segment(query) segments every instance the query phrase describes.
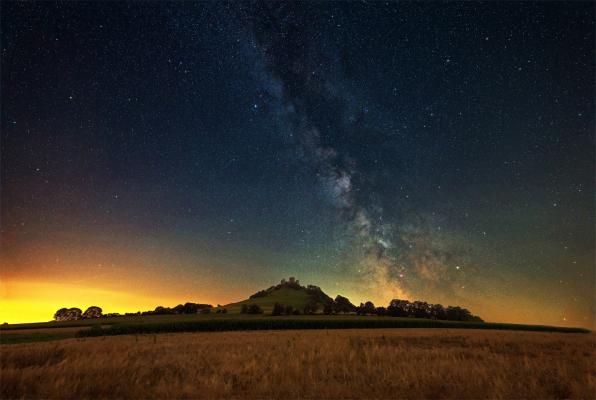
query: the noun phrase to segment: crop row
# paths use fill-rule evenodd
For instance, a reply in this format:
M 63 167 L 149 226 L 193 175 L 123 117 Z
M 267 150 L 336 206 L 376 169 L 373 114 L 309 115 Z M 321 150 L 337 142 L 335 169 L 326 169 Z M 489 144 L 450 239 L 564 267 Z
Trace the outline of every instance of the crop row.
M 282 319 L 272 318 L 246 319 L 204 320 L 194 321 L 178 321 L 155 323 L 129 324 L 117 324 L 104 328 L 97 326 L 77 332 L 77 336 L 82 337 L 110 335 L 180 332 L 255 330 L 317 329 L 384 328 L 452 328 L 475 329 L 517 330 L 532 331 L 581 332 L 589 332 L 585 329 L 577 328 L 553 327 L 548 326 L 493 323 L 442 321 L 438 320 L 390 318 L 379 319 L 374 317 L 357 319 L 320 319 L 302 318 Z

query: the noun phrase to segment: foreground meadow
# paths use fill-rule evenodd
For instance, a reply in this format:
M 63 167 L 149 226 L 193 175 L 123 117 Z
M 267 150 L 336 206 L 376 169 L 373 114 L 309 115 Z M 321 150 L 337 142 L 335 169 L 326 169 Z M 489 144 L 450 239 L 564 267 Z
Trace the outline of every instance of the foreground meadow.
M 343 330 L 317 330 L 177 333 L 173 334 L 112 336 L 1 346 L 1 398 L 7 398 L 464 398 L 594 398 L 596 373 L 594 365 L 595 345 L 593 334 L 441 329 L 347 329 Z

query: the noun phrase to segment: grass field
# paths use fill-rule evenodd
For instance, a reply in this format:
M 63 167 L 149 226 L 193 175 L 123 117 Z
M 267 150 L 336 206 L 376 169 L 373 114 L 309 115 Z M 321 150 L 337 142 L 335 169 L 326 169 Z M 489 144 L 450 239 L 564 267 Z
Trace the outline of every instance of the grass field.
M 585 333 L 586 329 L 531 325 L 446 321 L 410 318 L 345 315 L 336 315 L 330 316 L 320 315 L 283 316 L 232 314 L 180 314 L 174 315 L 130 316 L 73 321 L 7 325 L 0 328 L 0 344 L 25 343 L 91 336 L 179 332 L 261 330 L 314 329 L 397 328 L 440 328 L 485 329 Z
M 291 306 L 295 309 L 302 310 L 306 304 L 316 300 L 313 292 L 303 288 L 276 286 L 265 295 L 224 306 L 228 313 L 217 313 L 221 307 L 217 307 L 208 314 L 176 314 L 119 316 L 71 321 L 59 321 L 6 325 L 0 326 L 0 344 L 23 343 L 81 337 L 133 334 L 218 331 L 259 330 L 314 329 L 403 328 L 449 328 L 488 329 L 586 333 L 586 329 L 559 327 L 498 323 L 466 322 L 412 318 L 346 315 L 294 315 L 274 316 L 270 315 L 276 301 L 285 306 Z M 240 313 L 242 306 L 256 304 L 262 308 L 265 314 L 249 315 Z
M 345 315 L 317 315 L 283 316 L 232 314 L 178 314 L 173 315 L 129 316 L 72 321 L 7 325 L 0 328 L 0 343 L 5 344 L 23 343 L 91 336 L 178 332 L 257 330 L 317 329 L 394 328 L 445 328 L 509 330 L 561 332 L 581 333 L 589 331 L 579 328 L 572 328 L 514 324 L 443 321 L 409 318 Z
M 174 334 L 114 336 L 1 346 L 0 398 L 328 398 L 594 398 L 596 377 L 594 362 L 595 350 L 595 334 L 575 334 L 505 331 L 435 329 L 389 329 L 345 330 L 322 330 L 178 333 Z
M 259 305 L 265 313 L 271 313 L 274 305 L 277 301 L 285 306 L 290 305 L 294 308 L 301 311 L 308 302 L 310 298 L 308 294 L 304 291 L 287 288 L 283 288 L 274 291 L 266 297 L 259 297 L 229 304 L 225 306 L 229 313 L 240 313 L 242 305 L 247 304 L 245 305 L 255 304 Z

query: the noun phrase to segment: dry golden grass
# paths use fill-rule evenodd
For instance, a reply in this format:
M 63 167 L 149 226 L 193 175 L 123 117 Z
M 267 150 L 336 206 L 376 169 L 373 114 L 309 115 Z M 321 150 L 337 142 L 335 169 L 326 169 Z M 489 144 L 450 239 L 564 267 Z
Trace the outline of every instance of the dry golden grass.
M 371 330 L 254 331 L 250 332 L 191 333 L 89 338 L 40 343 L 1 346 L 1 398 L 459 398 L 595 398 L 595 336 L 591 334 L 571 334 L 505 331 L 425 329 Z

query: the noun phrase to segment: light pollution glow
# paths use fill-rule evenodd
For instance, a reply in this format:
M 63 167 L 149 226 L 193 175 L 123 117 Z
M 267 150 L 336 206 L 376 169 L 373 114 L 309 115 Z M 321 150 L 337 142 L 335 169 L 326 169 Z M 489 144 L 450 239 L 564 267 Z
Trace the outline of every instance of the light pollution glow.
M 0 321 L 10 323 L 40 322 L 51 320 L 55 311 L 62 307 L 77 307 L 83 309 L 93 305 L 100 306 L 106 313 L 116 312 L 120 313 L 152 310 L 158 305 L 172 306 L 189 301 L 217 304 L 225 304 L 242 300 L 248 297 L 252 292 L 238 293 L 227 292 L 211 297 L 194 298 L 171 294 L 173 287 L 158 289 L 155 295 L 150 295 L 132 287 L 127 291 L 84 286 L 79 283 L 61 283 L 46 281 L 24 280 L 4 280 L 0 281 Z M 582 326 L 591 328 L 595 327 L 571 304 L 565 305 L 561 311 L 566 311 L 566 317 L 562 320 L 553 318 L 553 310 L 549 307 L 537 307 L 534 301 L 513 299 L 509 296 L 504 295 L 497 298 L 492 298 L 478 305 L 482 310 L 481 315 L 486 321 L 520 323 L 547 324 L 565 326 Z M 391 299 L 377 298 L 375 296 L 363 297 L 363 293 L 356 291 L 339 291 L 357 303 L 370 298 L 378 305 L 385 305 Z M 331 285 L 321 286 L 328 294 L 335 296 L 332 290 L 325 290 Z M 260 288 L 264 288 L 276 282 L 266 282 Z M 253 291 L 260 289 L 256 286 Z
M 490 280 L 475 279 L 468 283 L 476 289 L 468 294 L 464 289 L 455 297 L 445 292 L 442 286 L 427 286 L 424 291 L 413 294 L 402 292 L 394 281 L 379 279 L 369 281 L 353 276 L 323 271 L 317 267 L 309 271 L 294 269 L 290 261 L 278 258 L 273 254 L 254 249 L 251 258 L 244 258 L 244 264 L 237 261 L 188 254 L 182 245 L 163 238 L 171 248 L 162 244 L 152 249 L 137 241 L 112 238 L 108 240 L 100 236 L 84 235 L 65 248 L 49 241 L 31 244 L 27 252 L 5 253 L 0 268 L 0 322 L 15 323 L 49 321 L 57 309 L 64 307 L 77 307 L 83 309 L 92 305 L 99 306 L 107 313 L 120 313 L 152 310 L 158 306 L 172 306 L 187 302 L 226 304 L 246 299 L 253 293 L 274 284 L 284 277 L 294 275 L 304 284 L 317 284 L 331 297 L 341 294 L 357 304 L 371 299 L 376 305 L 387 305 L 392 298 L 401 298 L 466 307 L 487 321 L 572 326 L 594 327 L 590 305 L 578 302 L 590 288 L 590 282 L 582 281 L 567 289 L 578 296 L 555 295 L 537 282 L 520 275 L 507 275 L 512 284 L 496 291 Z M 274 265 L 291 265 L 275 274 L 259 265 L 263 259 L 269 259 Z M 221 269 L 235 270 L 237 279 L 229 279 L 228 275 L 216 273 Z M 475 292 L 482 292 L 485 296 L 474 296 Z M 218 252 L 212 246 L 210 252 Z M 230 248 L 223 253 L 232 253 Z M 581 263 L 590 263 L 587 258 Z

